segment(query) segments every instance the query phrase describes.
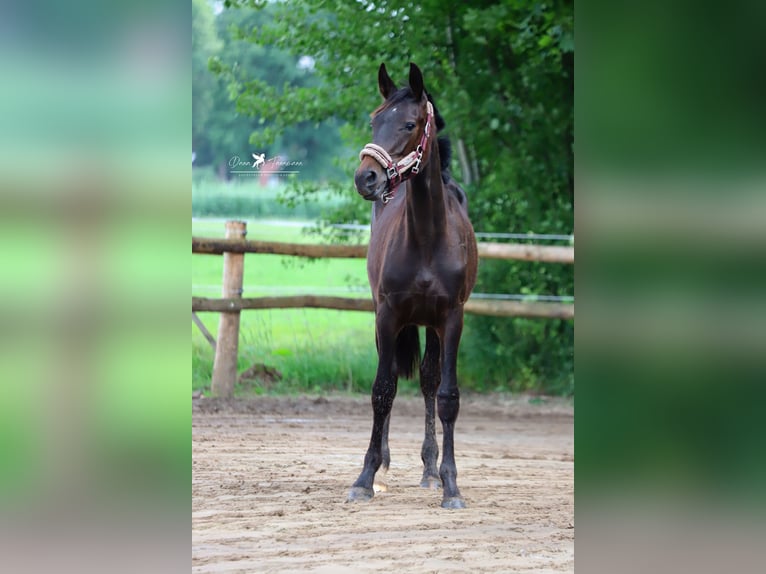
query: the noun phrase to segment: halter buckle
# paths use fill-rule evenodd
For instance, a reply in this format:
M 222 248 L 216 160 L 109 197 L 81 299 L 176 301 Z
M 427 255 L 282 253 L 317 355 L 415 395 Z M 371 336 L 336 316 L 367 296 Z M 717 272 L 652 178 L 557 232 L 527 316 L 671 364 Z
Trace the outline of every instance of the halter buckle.
M 415 162 L 411 169 L 412 174 L 419 174 L 419 167 L 421 163 L 424 149 L 422 145 L 418 145 L 416 149 L 417 154 Z

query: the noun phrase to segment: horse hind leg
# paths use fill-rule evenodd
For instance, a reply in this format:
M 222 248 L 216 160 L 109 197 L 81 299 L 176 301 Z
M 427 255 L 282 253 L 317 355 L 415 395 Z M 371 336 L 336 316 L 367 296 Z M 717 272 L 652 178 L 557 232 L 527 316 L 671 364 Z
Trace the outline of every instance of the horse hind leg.
M 440 345 L 438 336 L 433 329 L 429 328 L 426 331 L 426 344 L 425 353 L 420 368 L 420 383 L 425 405 L 425 432 L 421 452 L 421 457 L 424 467 L 423 475 L 420 485 L 425 488 L 436 489 L 441 488 L 442 484 L 437 468 L 437 462 L 439 454 L 439 449 L 435 434 L 435 397 L 440 381 Z

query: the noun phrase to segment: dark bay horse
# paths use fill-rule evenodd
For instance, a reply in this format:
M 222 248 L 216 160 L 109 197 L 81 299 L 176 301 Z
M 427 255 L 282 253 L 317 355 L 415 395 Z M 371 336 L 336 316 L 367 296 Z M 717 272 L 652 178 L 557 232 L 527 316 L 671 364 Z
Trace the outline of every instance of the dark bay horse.
M 361 163 L 355 174 L 356 189 L 365 199 L 375 202 L 367 265 L 376 316 L 376 340 L 379 362 L 372 390 L 373 428 L 362 472 L 349 492 L 348 501 L 367 501 L 373 497 L 376 472 L 389 468 L 388 428 L 399 375 L 410 378 L 419 367 L 420 383 L 425 402 L 425 436 L 421 452 L 424 468 L 421 486 L 433 488 L 443 487 L 442 507 L 463 508 L 465 504 L 456 483 L 457 473 L 454 457 L 454 426 L 459 412 L 459 394 L 456 373 L 457 354 L 463 326 L 463 307 L 475 284 L 478 258 L 474 231 L 467 214 L 465 194 L 447 172 L 448 141 L 437 138 L 436 131 L 445 125 L 424 87 L 422 73 L 416 65 L 410 63 L 409 86 L 398 89 L 381 64 L 378 76 L 379 89 L 384 101 L 372 114 L 373 143 L 366 145 L 360 154 Z M 443 458 L 437 475 L 438 447 L 435 436 L 435 398 L 443 430 Z M 421 362 L 418 326 L 426 327 L 425 353 Z

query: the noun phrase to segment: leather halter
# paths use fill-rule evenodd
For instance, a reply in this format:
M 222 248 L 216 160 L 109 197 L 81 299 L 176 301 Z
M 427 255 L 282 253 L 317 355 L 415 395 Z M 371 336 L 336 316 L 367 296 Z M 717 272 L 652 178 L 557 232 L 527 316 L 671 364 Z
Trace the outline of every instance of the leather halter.
M 400 184 L 410 179 L 419 173 L 422 158 L 430 136 L 430 130 L 433 118 L 433 107 L 430 101 L 427 101 L 427 120 L 419 144 L 415 149 L 396 162 L 385 149 L 375 143 L 369 143 L 364 146 L 359 155 L 360 162 L 366 156 L 370 157 L 379 163 L 385 170 L 387 179 L 387 188 L 380 198 L 385 205 L 394 197 L 396 190 Z

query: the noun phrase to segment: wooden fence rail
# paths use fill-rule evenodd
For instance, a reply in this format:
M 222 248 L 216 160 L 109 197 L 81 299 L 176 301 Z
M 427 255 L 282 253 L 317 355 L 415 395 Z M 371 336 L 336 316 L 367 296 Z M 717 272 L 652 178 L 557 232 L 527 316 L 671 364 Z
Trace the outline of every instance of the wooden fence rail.
M 216 312 L 223 313 L 253 309 L 292 308 L 319 308 L 356 311 L 373 311 L 373 304 L 371 299 L 330 296 L 300 295 L 296 296 L 244 298 L 214 298 L 192 297 L 192 312 Z M 516 301 L 471 299 L 463 306 L 466 313 L 504 317 L 550 318 L 569 319 L 574 318 L 574 305 L 570 303 L 555 303 L 532 301 Z
M 365 258 L 367 253 L 367 245 L 316 245 L 247 240 L 198 238 L 192 237 L 192 252 L 200 254 L 247 253 L 273 254 L 321 258 Z M 480 257 L 488 259 L 505 259 L 574 264 L 574 246 L 555 246 L 520 244 L 512 243 L 508 244 L 487 242 L 478 243 L 478 252 Z
M 211 391 L 218 396 L 231 396 L 237 376 L 236 365 L 238 350 L 240 311 L 251 309 L 291 308 L 320 308 L 369 312 L 373 310 L 372 299 L 360 298 L 305 295 L 281 297 L 242 298 L 244 253 L 278 254 L 314 258 L 366 258 L 367 249 L 366 245 L 316 245 L 245 240 L 246 224 L 240 221 L 226 221 L 226 239 L 192 237 L 192 253 L 224 255 L 223 298 L 192 297 L 192 312 L 217 312 L 221 314 L 215 354 Z M 575 306 L 570 303 L 471 299 L 465 303 L 465 312 L 492 316 L 573 319 Z M 477 245 L 480 258 L 505 259 L 570 264 L 574 263 L 574 248 L 570 246 L 552 246 L 482 242 Z

